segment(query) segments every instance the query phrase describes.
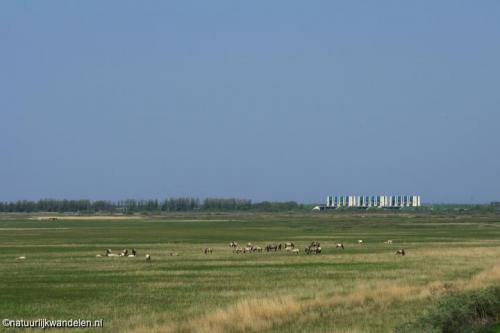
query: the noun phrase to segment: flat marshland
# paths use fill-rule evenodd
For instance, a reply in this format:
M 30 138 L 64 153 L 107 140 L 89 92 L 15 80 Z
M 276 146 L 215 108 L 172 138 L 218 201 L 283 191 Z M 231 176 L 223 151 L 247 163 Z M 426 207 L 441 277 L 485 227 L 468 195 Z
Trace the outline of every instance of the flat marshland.
M 60 215 L 56 221 L 27 216 L 3 216 L 0 220 L 0 314 L 3 319 L 104 319 L 104 329 L 86 329 L 90 332 L 391 332 L 395 326 L 415 318 L 444 295 L 452 291 L 483 288 L 500 283 L 500 214 L 434 214 L 409 212 L 365 213 L 336 212 L 309 214 L 185 214 L 129 219 L 66 219 Z M 249 242 L 263 248 L 269 243 L 293 242 L 301 250 L 298 255 L 285 251 L 242 254 L 234 254 L 229 246 L 231 239 L 243 246 Z M 95 257 L 108 248 L 119 254 L 124 248 L 138 250 L 138 257 Z M 303 250 L 312 241 L 321 241 L 322 254 L 306 255 Z M 405 248 L 406 257 L 394 255 L 399 248 Z M 213 248 L 213 253 L 205 255 L 202 250 L 207 247 Z M 151 263 L 143 260 L 146 253 L 151 255 Z M 334 248 L 341 241 L 346 250 Z M 66 329 L 72 332 L 86 331 L 82 329 Z M 363 246 L 357 243 L 358 238 L 364 240 Z M 26 260 L 15 260 L 24 255 Z

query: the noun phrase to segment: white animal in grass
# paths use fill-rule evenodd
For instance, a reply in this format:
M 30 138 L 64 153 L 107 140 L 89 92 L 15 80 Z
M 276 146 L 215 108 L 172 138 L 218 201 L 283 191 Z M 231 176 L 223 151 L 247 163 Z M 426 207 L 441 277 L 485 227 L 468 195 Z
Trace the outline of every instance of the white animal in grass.
M 150 254 L 146 254 L 145 257 L 146 262 L 150 262 L 151 261 L 151 257 Z
M 336 248 L 340 248 L 344 249 L 344 247 L 343 243 L 337 243 L 336 246 Z
M 26 256 L 20 256 L 15 259 L 17 260 L 25 260 L 26 258 Z
M 387 244 L 391 244 L 394 242 L 392 240 L 388 240 L 383 243 Z
M 358 244 L 362 245 L 363 243 L 364 245 L 364 241 L 362 240 L 358 240 Z
M 290 251 L 295 254 L 299 254 L 299 249 L 297 248 L 295 248 Z
M 113 254 L 111 250 L 112 249 L 106 249 L 105 254 L 104 256 L 109 257 L 117 257 L 120 255 L 116 254 Z M 99 256 L 98 254 L 97 256 Z

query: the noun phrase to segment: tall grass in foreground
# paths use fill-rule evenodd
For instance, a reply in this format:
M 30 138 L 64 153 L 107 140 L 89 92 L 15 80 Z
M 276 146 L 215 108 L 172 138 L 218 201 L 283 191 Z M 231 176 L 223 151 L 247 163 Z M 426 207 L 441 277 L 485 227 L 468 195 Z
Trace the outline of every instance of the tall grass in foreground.
M 500 319 L 500 287 L 495 286 L 483 289 L 493 283 L 500 283 L 500 263 L 492 268 L 475 275 L 470 279 L 460 279 L 453 282 L 434 282 L 421 286 L 409 286 L 387 281 L 380 281 L 373 284 L 360 283 L 351 293 L 331 295 L 319 295 L 313 299 L 301 301 L 291 296 L 286 297 L 251 299 L 241 300 L 231 306 L 183 322 L 151 327 L 143 327 L 133 330 L 134 333 L 156 332 L 160 333 L 194 333 L 251 332 L 259 332 L 270 329 L 283 323 L 309 317 L 323 308 L 331 308 L 350 309 L 354 312 L 362 310 L 368 311 L 374 306 L 382 308 L 419 299 L 431 300 L 446 295 L 438 304 L 436 311 L 421 318 L 416 322 L 397 328 L 397 333 L 471 333 L 487 324 L 497 323 Z M 330 332 L 357 332 L 356 328 L 333 330 Z

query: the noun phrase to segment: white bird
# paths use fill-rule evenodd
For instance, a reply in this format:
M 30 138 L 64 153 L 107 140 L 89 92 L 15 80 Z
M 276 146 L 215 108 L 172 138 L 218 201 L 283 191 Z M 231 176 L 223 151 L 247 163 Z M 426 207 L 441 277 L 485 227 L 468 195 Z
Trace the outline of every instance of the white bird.
M 16 260 L 25 260 L 26 258 L 26 256 L 19 256 L 21 257 L 17 257 Z

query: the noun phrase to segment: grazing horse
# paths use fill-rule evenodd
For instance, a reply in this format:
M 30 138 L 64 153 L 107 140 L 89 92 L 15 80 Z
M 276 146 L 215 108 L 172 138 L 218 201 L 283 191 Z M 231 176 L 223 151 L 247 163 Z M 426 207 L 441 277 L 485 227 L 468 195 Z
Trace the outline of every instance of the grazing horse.
M 204 254 L 212 254 L 213 250 L 212 248 L 205 248 L 204 250 Z
M 320 254 L 321 252 L 321 247 L 317 246 L 308 246 L 310 247 L 306 247 L 305 250 L 306 254 Z
M 146 254 L 145 257 L 145 261 L 147 262 L 151 262 L 151 258 L 150 254 Z
M 312 241 L 314 242 L 311 242 L 310 247 L 318 247 L 320 246 L 320 242 L 316 241 Z
M 290 251 L 295 254 L 299 254 L 299 249 L 298 248 L 294 248 Z
M 124 249 L 120 255 L 121 256 L 128 256 L 128 249 Z
M 285 249 L 288 248 L 293 248 L 291 249 L 295 248 L 295 246 L 293 242 L 285 242 Z
M 245 247 L 243 250 L 243 253 L 249 253 L 253 252 L 253 247 L 247 247 L 249 246 Z
M 132 255 L 135 256 L 137 255 L 137 252 L 134 247 L 132 250 Z
M 344 251 L 344 247 L 343 243 L 337 243 L 336 246 L 336 248 L 342 248 Z
M 387 244 L 391 244 L 394 242 L 392 240 L 388 240 L 383 243 Z
M 230 242 L 229 245 L 231 248 L 237 248 L 239 244 L 237 243 L 239 242 L 237 242 L 233 240 L 233 241 Z
M 266 251 L 268 252 L 273 250 L 276 251 L 278 250 L 278 246 L 275 244 L 268 244 L 266 247 Z
M 403 249 L 399 249 L 401 250 L 397 250 L 395 254 L 396 255 L 406 256 L 405 255 L 405 250 Z
M 244 250 L 240 247 L 238 247 L 234 249 L 233 252 L 234 253 L 238 254 L 243 253 Z

